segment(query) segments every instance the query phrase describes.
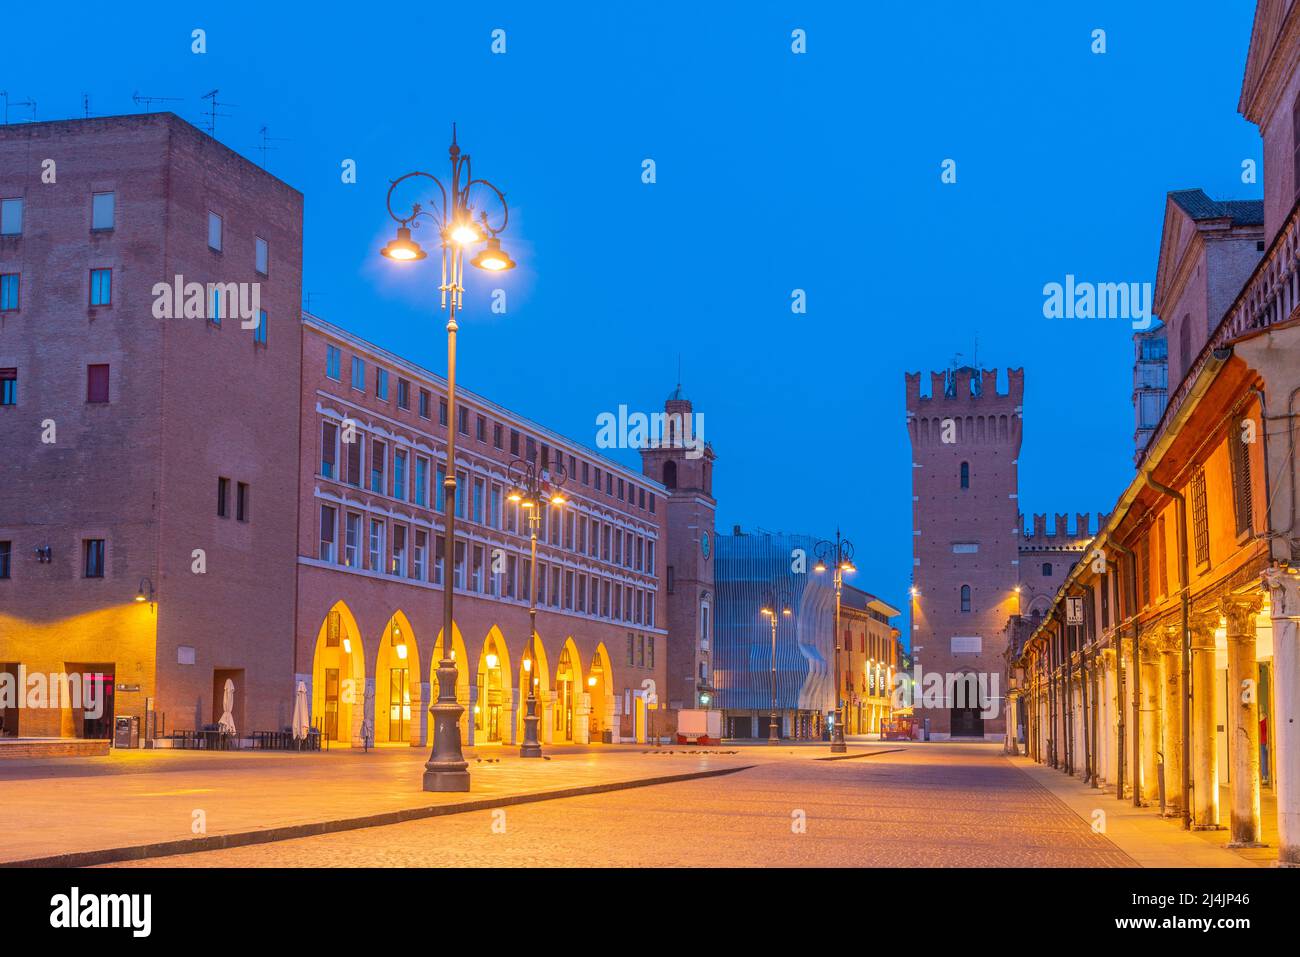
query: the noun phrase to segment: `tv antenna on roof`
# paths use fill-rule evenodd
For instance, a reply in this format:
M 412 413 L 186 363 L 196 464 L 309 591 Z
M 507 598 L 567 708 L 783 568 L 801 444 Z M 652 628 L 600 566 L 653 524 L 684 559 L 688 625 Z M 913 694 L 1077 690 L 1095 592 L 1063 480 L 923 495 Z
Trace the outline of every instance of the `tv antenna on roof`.
M 261 164 L 265 170 L 267 166 L 267 152 L 278 148 L 268 145 L 272 142 L 279 142 L 288 141 L 284 138 L 272 137 L 269 136 L 269 128 L 266 124 L 259 128 L 260 144 L 256 148 L 262 155 L 262 159 Z
M 149 112 L 153 103 L 158 102 L 179 102 L 182 98 L 172 97 L 165 97 L 143 96 L 134 91 L 132 99 L 134 103 L 138 105 L 142 105 L 145 111 Z
M 90 103 L 90 95 L 84 91 L 82 95 L 83 103 L 83 110 L 84 118 L 91 118 Z
M 11 102 L 9 94 L 5 91 L 0 91 L 0 97 L 3 97 L 5 102 L 4 109 L 4 124 L 7 125 L 9 121 L 9 106 L 29 107 L 32 112 L 31 121 L 35 121 L 36 115 L 36 102 L 30 98 L 25 100 Z
M 227 117 L 231 114 L 221 113 L 217 108 L 225 106 L 238 106 L 236 104 L 221 102 L 217 100 L 218 89 L 214 89 L 200 98 L 209 100 L 207 132 L 215 139 L 215 126 L 217 117 Z

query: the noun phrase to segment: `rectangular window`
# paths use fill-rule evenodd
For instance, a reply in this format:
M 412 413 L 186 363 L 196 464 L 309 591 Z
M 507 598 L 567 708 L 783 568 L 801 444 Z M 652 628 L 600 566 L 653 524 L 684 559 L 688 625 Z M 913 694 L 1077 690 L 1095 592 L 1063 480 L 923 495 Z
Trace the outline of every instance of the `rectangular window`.
M 254 343 L 262 345 L 266 345 L 268 341 L 268 322 L 266 310 L 259 310 L 257 324 L 254 330 Z
M 84 570 L 84 578 L 103 578 L 105 574 L 105 539 L 88 539 L 83 542 Z
M 1138 575 L 1140 607 L 1146 607 L 1150 604 L 1151 592 L 1150 536 L 1148 535 L 1141 540 L 1138 546 Z
M 484 589 L 484 550 L 482 546 L 476 545 L 473 548 L 472 559 L 473 563 L 472 570 L 471 590 L 481 593 Z
M 335 509 L 330 506 L 321 505 L 320 514 L 320 544 L 318 556 L 321 561 L 330 562 L 335 562 Z
M 417 505 L 423 507 L 427 506 L 428 498 L 429 460 L 422 456 L 417 456 L 415 462 L 413 502 Z
M 435 549 L 433 573 L 433 580 L 435 584 L 442 584 L 445 564 L 445 538 L 441 535 L 435 535 Z
M 476 418 L 476 439 L 481 442 L 486 442 L 486 418 L 479 414 Z
M 345 541 L 344 564 L 350 568 L 359 568 L 361 564 L 361 555 L 360 551 L 362 531 L 362 517 L 356 513 L 347 513 L 345 520 Z
M 406 500 L 408 496 L 407 483 L 407 469 L 408 453 L 403 450 L 395 450 L 394 454 L 393 487 L 393 497 L 400 500 Z
M 510 434 L 510 454 L 518 456 L 520 453 L 520 435 L 519 430 L 511 429 Z
M 326 358 L 326 376 L 337 381 L 341 381 L 341 350 L 337 347 L 328 344 Z
M 574 610 L 575 588 L 575 584 L 574 571 L 566 569 L 564 573 L 564 584 L 563 607 L 567 610 Z
M 518 572 L 518 558 L 514 555 L 508 555 L 506 559 L 505 577 L 503 588 L 503 593 L 506 598 L 513 598 L 516 596 L 516 580 Z
M 23 219 L 23 198 L 8 198 L 0 200 L 0 235 L 21 235 Z
M 429 419 L 431 415 L 431 394 L 428 390 L 421 388 L 419 391 L 419 400 L 418 413 L 421 418 Z
M 365 391 L 365 365 L 364 360 L 359 357 L 354 356 L 352 359 L 351 372 L 351 384 L 353 388 L 363 392 Z
M 92 219 L 91 230 L 98 231 L 115 229 L 115 192 L 97 192 L 92 194 Z
M 20 274 L 0 274 L 0 311 L 15 311 L 19 309 L 20 301 L 19 293 L 20 289 Z
M 228 517 L 229 487 L 230 479 L 223 477 L 219 477 L 218 480 L 217 516 L 223 518 Z
M 501 450 L 503 447 L 503 426 L 499 423 L 494 423 L 493 428 L 493 444 L 496 449 Z
M 336 425 L 331 422 L 322 422 L 321 461 L 320 473 L 322 477 L 334 479 L 336 474 L 337 448 L 337 440 L 338 430 Z
M 1199 565 L 1208 564 L 1210 559 L 1209 546 L 1206 481 L 1203 468 L 1197 467 L 1191 480 L 1192 500 L 1192 513 L 1195 562 Z
M 378 399 L 385 401 L 388 399 L 388 374 L 387 370 L 380 368 L 375 368 L 375 394 Z
M 1167 556 L 1165 516 L 1161 515 L 1157 522 L 1157 540 L 1156 563 L 1158 595 L 1163 598 L 1168 594 Z
M 637 666 L 644 667 L 645 663 L 645 635 L 637 635 Z
M 647 540 L 646 545 L 647 550 L 646 555 L 645 571 L 652 576 L 656 574 L 655 551 L 655 542 L 652 540 Z
M 214 212 L 209 211 L 208 216 L 208 244 L 209 248 L 215 251 L 222 251 L 223 229 L 222 217 Z
M 112 269 L 102 268 L 104 269 L 91 269 L 90 274 L 90 296 L 89 305 L 94 306 L 104 306 L 111 305 L 112 279 Z
M 654 668 L 655 662 L 655 640 L 654 636 L 647 636 L 647 667 Z
M 240 522 L 247 522 L 249 519 L 249 487 L 248 483 L 242 482 L 236 482 L 236 520 Z
M 455 547 L 455 552 L 454 587 L 464 589 L 466 580 L 466 543 L 462 541 L 457 541 Z
M 434 509 L 438 512 L 443 512 L 445 508 L 445 484 L 446 475 L 444 466 L 438 465 L 435 470 L 435 485 L 433 494 L 434 500 Z
M 392 530 L 392 544 L 391 559 L 389 571 L 393 575 L 399 577 L 406 577 L 406 555 L 407 529 L 405 525 L 394 524 Z
M 1252 484 L 1249 437 L 1253 437 L 1253 420 L 1242 417 L 1234 420 L 1228 437 L 1236 535 L 1241 536 L 1252 531 L 1253 521 Z
M 108 364 L 95 364 L 87 366 L 87 403 L 109 403 L 109 392 L 110 368 Z
M 373 571 L 383 571 L 384 538 L 384 525 L 382 520 L 371 518 L 369 526 L 368 553 L 368 568 Z
M 255 237 L 255 269 L 258 274 L 265 276 L 268 274 L 268 268 L 269 254 L 267 241 L 259 237 Z
M 448 424 L 448 417 L 449 413 L 448 408 L 448 401 L 444 398 L 439 398 L 439 424 L 445 428 Z
M 553 566 L 551 570 L 550 595 L 550 604 L 554 607 L 559 607 L 561 600 L 561 568 Z
M 468 420 L 468 410 L 465 406 L 458 407 L 457 418 L 457 430 L 460 434 L 469 435 Z
M 17 368 L 0 368 L 0 406 L 15 406 L 17 402 Z
M 386 442 L 372 437 L 370 441 L 371 449 L 371 463 L 368 487 L 370 491 L 385 495 L 386 449 Z
M 0 541 L 0 579 L 9 579 L 11 576 L 11 541 Z
M 632 667 L 635 663 L 635 656 L 634 645 L 635 639 L 633 634 L 629 632 L 627 635 L 627 665 Z
M 465 518 L 466 501 L 468 496 L 468 491 L 466 487 L 468 482 L 467 473 L 462 470 L 457 470 L 456 477 L 455 499 L 454 504 L 456 516 L 459 518 Z
M 500 529 L 502 526 L 502 517 L 501 512 L 503 496 L 503 489 L 501 485 L 493 483 L 490 494 L 489 505 L 488 523 L 490 527 Z
M 400 409 L 409 411 L 411 407 L 410 402 L 410 381 L 399 377 L 398 381 L 397 400 L 397 404 Z
M 579 575 L 576 581 L 575 610 L 581 613 L 586 613 L 586 600 L 587 578 L 585 575 Z
M 421 581 L 426 580 L 427 570 L 427 546 L 428 534 L 425 530 L 418 529 L 414 530 L 414 543 L 412 559 L 411 577 Z

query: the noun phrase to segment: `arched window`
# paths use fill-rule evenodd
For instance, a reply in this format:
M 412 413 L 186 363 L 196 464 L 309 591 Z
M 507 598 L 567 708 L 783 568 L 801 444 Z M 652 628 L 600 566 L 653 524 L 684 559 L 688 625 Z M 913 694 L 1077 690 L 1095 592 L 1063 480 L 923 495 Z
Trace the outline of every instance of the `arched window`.
M 971 610 L 971 589 L 969 585 L 962 585 L 960 592 L 960 611 L 968 614 Z
M 1053 573 L 1053 567 L 1051 563 L 1043 563 L 1042 568 L 1042 575 L 1045 577 L 1050 577 Z
M 970 470 L 968 462 L 962 462 L 960 466 L 960 487 L 967 490 L 970 486 Z
M 663 470 L 663 483 L 667 489 L 675 489 L 677 486 L 677 464 L 672 460 L 665 462 Z

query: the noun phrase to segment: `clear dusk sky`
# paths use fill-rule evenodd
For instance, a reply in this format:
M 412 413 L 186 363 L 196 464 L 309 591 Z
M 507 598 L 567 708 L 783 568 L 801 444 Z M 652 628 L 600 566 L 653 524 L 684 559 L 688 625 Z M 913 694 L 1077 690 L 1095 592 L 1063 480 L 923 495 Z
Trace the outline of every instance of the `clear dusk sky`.
M 283 10 L 271 3 L 7 4 L 0 44 L 0 85 L 13 103 L 34 98 L 39 120 L 83 116 L 83 92 L 95 116 L 141 111 L 132 94 L 180 99 L 153 104 L 204 126 L 202 93 L 219 88 L 218 140 L 260 163 L 258 128 L 270 129 L 266 168 L 306 194 L 304 291 L 314 312 L 435 371 L 446 371 L 433 261 L 402 272 L 376 255 L 391 230 L 383 202 L 389 179 L 416 167 L 444 176 L 452 121 L 479 175 L 507 190 L 512 220 L 504 241 L 521 268 L 490 283 L 473 278 L 462 323 L 460 383 L 590 446 L 601 411 L 657 411 L 680 375 L 717 453 L 718 525 L 832 535 L 837 523 L 858 545 L 858 585 L 903 608 L 911 569 L 910 464 L 904 421 L 904 371 L 942 370 L 959 354 L 983 367 L 1025 367 L 1026 392 L 1020 499 L 1025 514 L 1108 510 L 1132 474 L 1131 329 L 1126 321 L 1044 319 L 1043 286 L 1050 281 L 1153 282 L 1166 191 L 1201 186 L 1215 199 L 1260 197 L 1260 187 L 1241 182 L 1242 160 L 1262 161 L 1258 132 L 1236 113 L 1253 2 L 698 2 L 306 4 Z M 488 312 L 492 287 L 506 289 L 507 313 Z M 207 53 L 191 53 L 191 30 L 205 29 Z M 792 290 L 806 290 L 807 314 L 791 313 Z M 956 160 L 957 183 L 940 182 L 943 160 Z M 343 160 L 356 160 L 358 183 L 341 182 Z M 806 30 L 807 53 L 792 53 L 792 30 Z M 1091 53 L 1093 29 L 1106 30 L 1106 53 Z M 657 183 L 642 183 L 642 160 L 655 160 Z M 506 53 L 492 53 L 492 30 L 505 30 Z M 30 108 L 10 105 L 10 123 L 28 119 Z

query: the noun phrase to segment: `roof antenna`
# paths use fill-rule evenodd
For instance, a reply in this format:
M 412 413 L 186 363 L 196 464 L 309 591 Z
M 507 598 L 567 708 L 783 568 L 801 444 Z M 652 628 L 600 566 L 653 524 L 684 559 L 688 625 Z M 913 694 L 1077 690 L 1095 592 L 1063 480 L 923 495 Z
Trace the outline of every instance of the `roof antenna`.
M 0 97 L 3 97 L 5 101 L 4 112 L 4 124 L 8 126 L 9 118 L 9 109 L 10 105 L 22 107 L 30 107 L 32 112 L 31 121 L 35 122 L 36 114 L 36 102 L 30 98 L 25 100 L 17 101 L 10 101 L 10 95 L 5 91 L 0 91 Z
M 182 98 L 170 97 L 141 96 L 138 92 L 133 92 L 133 102 L 137 105 L 142 105 L 145 112 L 150 112 L 152 103 L 157 102 L 179 102 Z
M 214 89 L 203 95 L 200 99 L 206 99 L 210 101 L 206 130 L 215 140 L 215 126 L 217 117 L 228 117 L 230 114 L 218 112 L 218 108 L 224 106 L 238 106 L 236 104 L 221 102 L 217 100 L 218 89 Z
M 261 142 L 259 146 L 255 147 L 262 155 L 262 160 L 261 165 L 266 169 L 267 152 L 278 148 L 269 145 L 270 142 L 279 142 L 286 141 L 285 138 L 269 137 L 269 126 L 263 125 L 259 130 L 259 134 L 261 138 Z

